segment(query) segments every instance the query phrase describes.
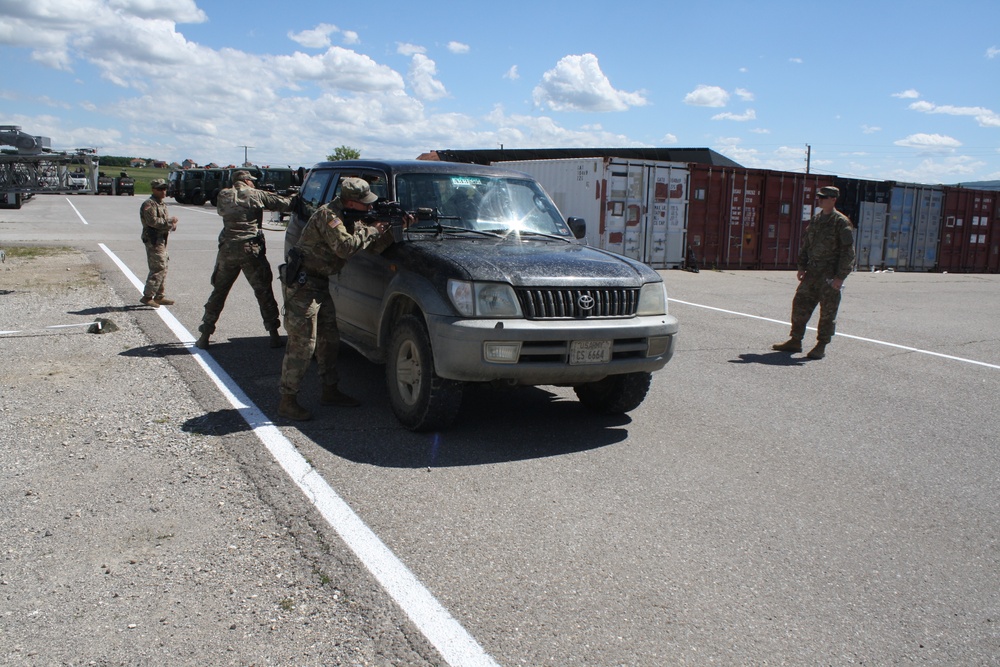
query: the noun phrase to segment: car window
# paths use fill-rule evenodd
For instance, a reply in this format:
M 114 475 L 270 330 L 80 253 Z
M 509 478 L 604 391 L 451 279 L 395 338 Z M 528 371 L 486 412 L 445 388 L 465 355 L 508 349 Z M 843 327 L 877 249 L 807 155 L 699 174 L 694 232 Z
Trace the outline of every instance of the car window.
M 313 171 L 308 177 L 300 193 L 300 201 L 301 211 L 299 212 L 300 216 L 303 220 L 308 220 L 315 211 L 318 208 L 326 201 L 324 197 L 334 173 L 331 171 Z
M 376 194 L 380 199 L 386 199 L 388 196 L 388 185 L 386 176 L 384 173 L 360 170 L 342 171 L 337 183 L 328 200 L 329 201 L 340 195 L 340 184 L 342 179 L 350 177 L 362 178 L 367 181 L 372 192 Z
M 514 177 L 500 178 L 463 174 L 420 173 L 399 175 L 396 180 L 396 196 L 404 209 L 433 208 L 446 218 L 448 224 L 484 231 L 530 231 L 569 237 L 571 233 L 550 199 L 533 180 Z

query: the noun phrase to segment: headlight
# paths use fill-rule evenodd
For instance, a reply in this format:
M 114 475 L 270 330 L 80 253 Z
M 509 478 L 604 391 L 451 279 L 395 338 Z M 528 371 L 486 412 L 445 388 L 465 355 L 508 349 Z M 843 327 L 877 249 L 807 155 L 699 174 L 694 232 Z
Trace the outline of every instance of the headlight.
M 665 286 L 664 282 L 658 282 L 654 283 L 647 283 L 642 286 L 640 293 L 637 315 L 642 316 L 649 316 L 662 315 L 667 313 L 667 298 Z
M 448 280 L 448 294 L 453 304 L 460 314 L 466 317 L 521 317 L 521 311 L 514 290 L 510 285 L 503 283 L 487 283 L 453 280 Z

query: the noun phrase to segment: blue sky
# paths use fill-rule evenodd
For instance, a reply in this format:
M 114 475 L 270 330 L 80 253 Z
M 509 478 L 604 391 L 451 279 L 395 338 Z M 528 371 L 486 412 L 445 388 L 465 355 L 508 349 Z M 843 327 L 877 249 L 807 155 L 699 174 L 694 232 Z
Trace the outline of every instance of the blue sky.
M 0 125 L 19 125 L 27 133 L 51 137 L 53 148 L 95 147 L 103 154 L 222 163 L 241 163 L 245 153 L 254 164 L 309 166 L 343 144 L 360 150 L 364 158 L 411 158 L 432 149 L 649 146 L 709 147 L 749 167 L 806 171 L 806 145 L 811 146 L 811 171 L 852 177 L 947 184 L 1000 178 L 1000 1 L 843 1 L 838 3 L 635 0 L 631 2 L 442 2 L 435 0 L 346 3 L 315 0 L 235 3 L 211 0 L 0 0 Z

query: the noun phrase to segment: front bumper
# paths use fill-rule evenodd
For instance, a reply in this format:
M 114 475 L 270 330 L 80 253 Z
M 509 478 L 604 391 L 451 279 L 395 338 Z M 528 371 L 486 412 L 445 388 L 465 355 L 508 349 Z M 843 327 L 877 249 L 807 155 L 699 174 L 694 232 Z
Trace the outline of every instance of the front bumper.
M 527 385 L 569 385 L 600 380 L 609 375 L 654 371 L 663 367 L 673 355 L 678 329 L 677 318 L 667 315 L 622 319 L 540 320 L 459 319 L 451 317 L 429 316 L 427 322 L 434 354 L 436 373 L 442 378 L 471 382 L 504 381 Z M 607 363 L 570 364 L 571 341 L 611 341 L 611 358 Z M 520 353 L 514 361 L 503 363 L 487 361 L 484 352 L 486 342 L 520 342 Z

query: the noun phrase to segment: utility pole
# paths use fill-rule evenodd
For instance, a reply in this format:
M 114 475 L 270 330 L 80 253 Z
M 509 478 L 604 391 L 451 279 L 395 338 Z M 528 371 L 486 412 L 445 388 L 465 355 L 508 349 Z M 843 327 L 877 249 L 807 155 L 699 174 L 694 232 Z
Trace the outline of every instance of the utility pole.
M 811 145 L 806 144 L 806 174 L 810 174 L 811 162 Z
M 245 156 L 243 166 L 247 166 L 248 164 L 248 150 L 255 147 L 243 145 L 238 147 L 243 147 L 245 152 Z

